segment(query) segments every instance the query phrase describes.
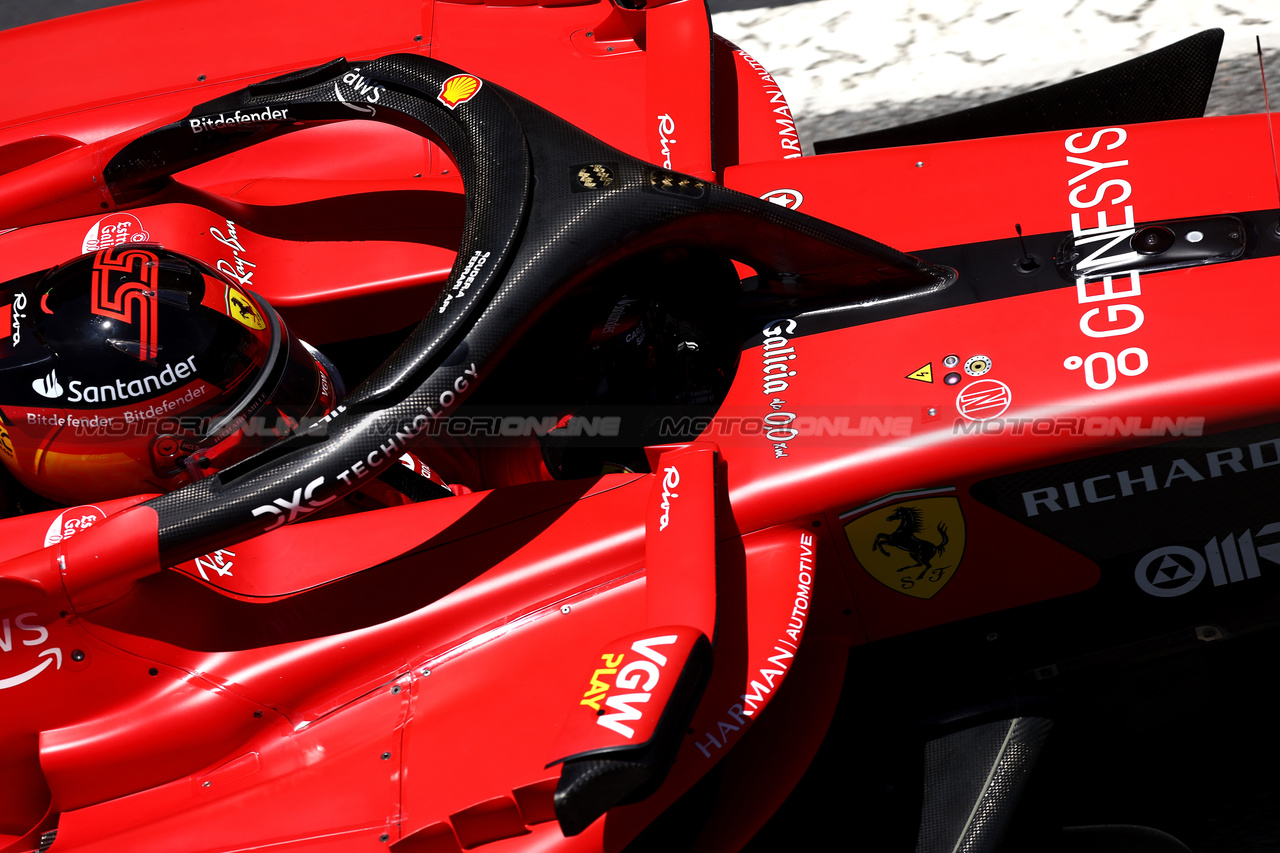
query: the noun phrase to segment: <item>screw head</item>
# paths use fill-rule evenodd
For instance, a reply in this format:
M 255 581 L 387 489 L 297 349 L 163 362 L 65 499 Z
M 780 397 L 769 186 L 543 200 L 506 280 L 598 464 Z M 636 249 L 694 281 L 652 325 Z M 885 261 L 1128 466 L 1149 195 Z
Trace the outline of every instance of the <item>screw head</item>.
M 561 614 L 568 614 L 572 611 L 569 605 L 563 605 L 560 609 Z
M 385 761 L 391 758 L 391 752 L 383 752 L 381 755 L 381 759 Z
M 204 82 L 206 79 L 206 75 L 202 74 L 197 77 L 198 82 Z
M 84 660 L 86 656 L 83 650 L 76 649 L 72 651 L 70 656 L 72 661 L 76 662 L 80 662 Z
M 397 684 L 392 686 L 391 691 L 393 695 L 399 694 L 401 691 L 401 686 Z

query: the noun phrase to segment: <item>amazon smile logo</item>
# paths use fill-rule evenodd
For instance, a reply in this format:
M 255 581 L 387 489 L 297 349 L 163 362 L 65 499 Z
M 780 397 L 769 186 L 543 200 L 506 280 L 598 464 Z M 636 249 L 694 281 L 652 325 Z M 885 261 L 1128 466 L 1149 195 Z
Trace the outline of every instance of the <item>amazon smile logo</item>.
M 9 669 L 9 654 L 24 647 L 43 646 L 49 639 L 49 631 L 36 621 L 38 614 L 34 612 L 26 612 L 12 619 L 6 618 L 0 621 L 0 673 Z M 36 656 L 44 659 L 13 676 L 0 676 L 0 690 L 10 689 L 30 681 L 38 676 L 52 665 L 55 670 L 61 669 L 62 653 L 59 647 L 47 647 L 38 652 Z

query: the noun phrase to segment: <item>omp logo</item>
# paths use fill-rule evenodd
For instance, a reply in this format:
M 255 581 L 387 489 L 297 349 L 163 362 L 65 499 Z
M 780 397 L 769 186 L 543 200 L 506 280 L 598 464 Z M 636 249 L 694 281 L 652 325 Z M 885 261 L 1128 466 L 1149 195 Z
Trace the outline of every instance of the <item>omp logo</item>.
M 335 95 L 342 104 L 353 110 L 371 115 L 376 115 L 376 109 L 373 105 L 379 102 L 381 96 L 387 89 L 383 86 L 375 83 L 364 77 L 359 73 L 361 69 L 357 67 L 343 75 L 340 81 L 335 81 L 334 85 Z M 344 95 L 340 83 L 349 87 L 354 96 L 363 100 L 365 104 L 358 104 L 350 102 Z
M 4 618 L 0 623 L 0 660 L 7 660 L 8 653 L 15 651 L 15 642 L 21 647 L 33 647 L 42 645 L 49 639 L 48 629 L 34 620 L 39 616 L 34 612 L 21 613 L 13 619 Z M 45 659 L 15 676 L 0 678 L 0 690 L 13 688 L 31 680 L 46 670 L 52 662 L 57 670 L 61 668 L 62 656 L 60 648 L 51 647 L 42 650 L 36 655 Z
M 457 74 L 445 80 L 437 97 L 440 102 L 451 110 L 456 109 L 459 105 L 472 99 L 480 90 L 483 84 L 479 78 L 468 74 Z
M 56 369 L 50 372 L 49 376 L 38 378 L 32 382 L 32 388 L 40 395 L 46 398 L 55 399 L 59 397 L 64 393 L 64 389 L 57 380 Z
M 668 658 L 654 647 L 674 644 L 678 638 L 675 634 L 635 640 L 629 650 L 640 657 L 622 666 L 626 653 L 606 653 L 601 656 L 605 666 L 594 670 L 589 688 L 580 703 L 597 711 L 596 723 L 628 739 L 632 739 L 636 731 L 627 723 L 641 720 L 645 710 L 642 706 L 649 702 L 661 678 L 661 669 L 666 665 Z M 609 694 L 613 688 L 632 692 Z M 613 675 L 613 685 L 606 679 Z
M 679 497 L 677 493 L 670 491 L 679 485 L 680 479 L 678 469 L 672 465 L 664 469 L 662 499 L 660 505 L 662 511 L 659 521 L 660 531 L 665 529 L 670 522 L 670 513 L 672 500 Z
M 136 248 L 122 248 L 118 250 L 114 248 L 99 251 L 94 260 L 92 273 L 91 310 L 93 314 L 119 320 L 139 327 L 139 361 L 155 360 L 158 350 L 157 334 L 158 314 L 158 302 L 156 295 L 158 284 L 159 258 L 152 252 Z
M 1011 401 L 1011 389 L 1001 381 L 990 379 L 983 379 L 971 383 L 958 392 L 956 399 L 957 411 L 967 419 L 979 421 L 999 417 L 1006 411 Z

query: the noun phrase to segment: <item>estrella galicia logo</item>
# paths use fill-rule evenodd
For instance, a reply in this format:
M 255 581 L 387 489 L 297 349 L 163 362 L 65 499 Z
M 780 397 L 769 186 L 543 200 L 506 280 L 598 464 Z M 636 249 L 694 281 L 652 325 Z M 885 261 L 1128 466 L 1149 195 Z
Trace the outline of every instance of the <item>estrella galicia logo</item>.
M 846 536 L 857 560 L 873 578 L 893 590 L 918 598 L 930 599 L 949 582 L 960 565 L 965 545 L 965 521 L 959 502 L 951 488 L 909 495 L 900 493 L 842 515 Z
M 61 397 L 64 392 L 64 388 L 59 383 L 56 376 L 56 368 L 45 377 L 40 377 L 32 382 L 33 389 L 40 395 L 49 399 L 55 399 Z

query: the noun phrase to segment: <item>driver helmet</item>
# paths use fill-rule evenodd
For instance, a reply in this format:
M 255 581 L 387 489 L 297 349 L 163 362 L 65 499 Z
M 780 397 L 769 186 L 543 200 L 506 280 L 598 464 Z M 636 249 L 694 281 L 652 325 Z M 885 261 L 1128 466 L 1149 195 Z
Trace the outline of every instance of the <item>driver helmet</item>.
M 0 286 L 0 461 L 26 488 L 58 504 L 78 504 L 147 492 L 165 492 L 212 473 L 246 457 L 293 430 L 330 412 L 341 393 L 340 379 L 323 357 L 289 332 L 273 309 L 261 298 L 194 259 L 152 244 L 128 243 L 87 254 L 51 270 Z

